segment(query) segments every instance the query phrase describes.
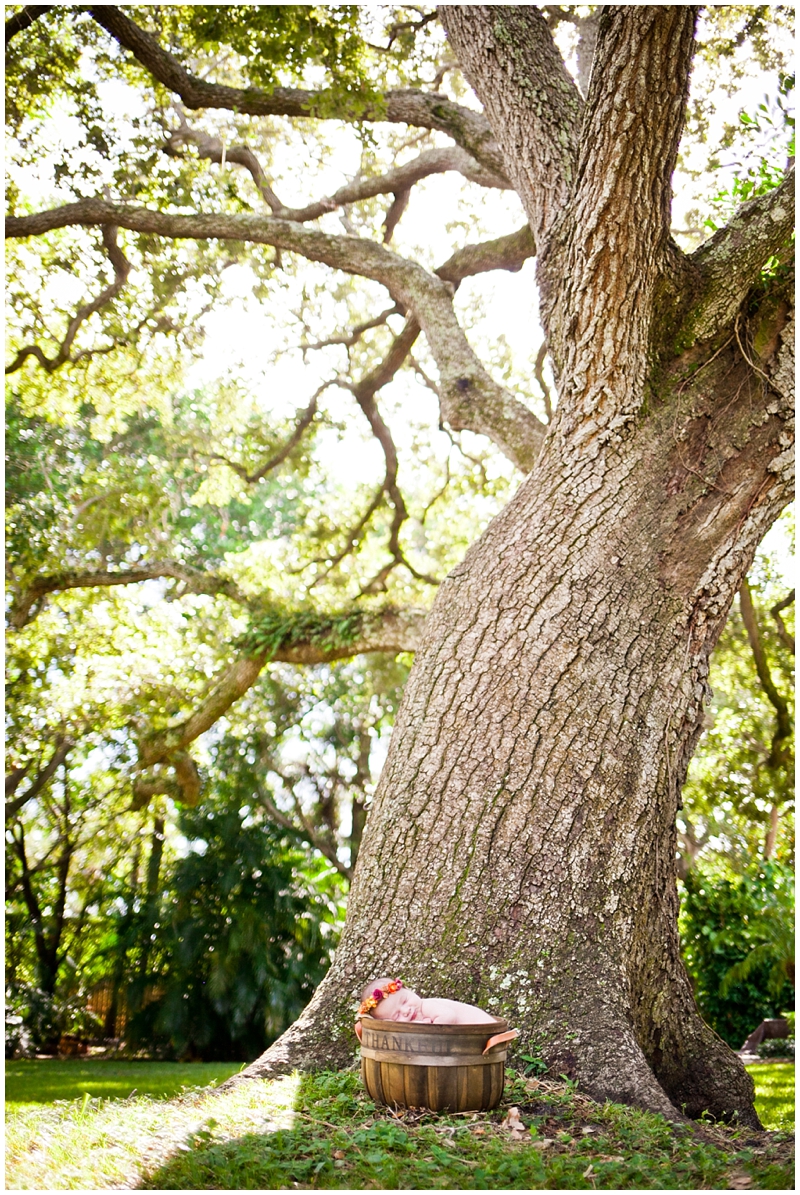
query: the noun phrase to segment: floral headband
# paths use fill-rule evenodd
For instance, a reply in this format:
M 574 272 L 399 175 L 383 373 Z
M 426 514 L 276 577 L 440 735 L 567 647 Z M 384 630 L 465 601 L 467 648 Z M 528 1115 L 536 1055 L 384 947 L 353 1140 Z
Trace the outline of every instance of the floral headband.
M 376 1008 L 379 1002 L 387 996 L 391 995 L 404 987 L 403 983 L 399 979 L 395 979 L 382 988 L 375 988 L 373 991 L 361 1004 L 358 1011 L 359 1016 L 368 1014 L 372 1009 Z

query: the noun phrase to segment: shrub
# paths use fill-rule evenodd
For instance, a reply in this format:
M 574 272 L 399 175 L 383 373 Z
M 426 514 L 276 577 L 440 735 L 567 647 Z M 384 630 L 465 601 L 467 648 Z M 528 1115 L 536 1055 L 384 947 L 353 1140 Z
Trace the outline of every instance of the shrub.
M 82 990 L 66 998 L 47 993 L 29 984 L 15 983 L 6 989 L 6 1057 L 28 1056 L 39 1050 L 56 1050 L 62 1037 L 69 1035 L 81 1041 L 91 1041 L 101 1033 L 101 1023 L 86 1009 L 86 995 Z
M 308 867 L 308 857 L 288 843 L 283 833 L 267 822 L 252 822 L 245 810 L 207 803 L 201 808 L 182 812 L 180 827 L 192 848 L 172 868 L 153 943 L 153 970 L 139 979 L 140 1007 L 126 1028 L 128 1042 L 181 1058 L 250 1060 L 255 1057 L 300 1014 L 328 967 L 334 939 L 334 910 L 301 872 Z M 135 1008 L 137 991 L 129 991 L 129 1003 Z M 145 987 L 153 994 L 145 1004 Z
M 758 1053 L 759 1057 L 767 1058 L 784 1057 L 794 1058 L 795 1050 L 795 1042 L 793 1037 L 781 1039 L 770 1039 L 763 1042 L 758 1046 Z
M 685 961 L 693 983 L 698 1006 L 705 1020 L 736 1050 L 761 1020 L 778 1016 L 783 1008 L 794 1008 L 794 990 L 788 979 L 790 961 L 786 949 L 791 937 L 787 932 L 793 921 L 793 879 L 790 870 L 780 863 L 760 861 L 745 874 L 729 879 L 691 871 L 685 881 L 681 905 L 681 927 Z

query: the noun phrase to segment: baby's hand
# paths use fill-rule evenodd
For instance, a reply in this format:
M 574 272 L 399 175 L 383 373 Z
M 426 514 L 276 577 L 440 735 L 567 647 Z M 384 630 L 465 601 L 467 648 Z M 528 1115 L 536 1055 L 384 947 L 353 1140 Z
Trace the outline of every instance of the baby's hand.
M 406 1004 L 401 1007 L 391 1018 L 393 1021 L 407 1023 L 411 1022 L 418 1023 L 432 1023 L 431 1019 L 423 1016 L 414 1005 Z

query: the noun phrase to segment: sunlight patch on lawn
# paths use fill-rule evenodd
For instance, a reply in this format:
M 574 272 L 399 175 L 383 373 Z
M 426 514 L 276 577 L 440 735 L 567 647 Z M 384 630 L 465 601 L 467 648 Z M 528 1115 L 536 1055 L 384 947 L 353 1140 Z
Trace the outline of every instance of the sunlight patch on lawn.
M 762 1122 L 766 1128 L 773 1130 L 777 1129 L 790 1130 L 794 1128 L 795 1118 L 795 1066 L 792 1062 L 756 1063 L 746 1068 L 754 1079 L 756 1090 L 756 1109 Z
M 222 1082 L 241 1069 L 241 1063 L 176 1063 L 172 1062 L 40 1059 L 7 1062 L 5 1068 L 5 1104 L 16 1106 L 50 1104 L 58 1101 L 82 1099 L 87 1091 L 90 1096 L 111 1099 L 128 1099 L 133 1093 L 162 1099 L 181 1095 L 187 1090 Z
M 176 1155 L 189 1154 L 210 1142 L 254 1134 L 262 1136 L 294 1127 L 299 1074 L 272 1082 L 248 1081 L 228 1092 L 216 1095 L 213 1086 L 165 1101 L 137 1095 L 129 1099 L 84 1098 L 38 1106 L 29 1104 L 9 1108 L 6 1129 L 6 1182 L 13 1189 L 75 1190 L 133 1187 Z

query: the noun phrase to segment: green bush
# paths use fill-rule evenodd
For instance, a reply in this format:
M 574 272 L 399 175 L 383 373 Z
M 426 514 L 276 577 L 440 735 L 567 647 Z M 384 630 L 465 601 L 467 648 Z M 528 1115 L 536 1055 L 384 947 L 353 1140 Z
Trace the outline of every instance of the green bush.
M 51 995 L 29 984 L 15 983 L 6 988 L 6 1057 L 26 1056 L 41 1050 L 55 1051 L 63 1035 L 71 1035 L 82 1041 L 89 1041 L 97 1038 L 101 1031 L 100 1022 L 86 1008 L 86 992 L 80 991 L 67 998 Z
M 128 1041 L 169 1057 L 252 1060 L 299 1015 L 328 967 L 335 936 L 332 906 L 309 880 L 307 856 L 291 846 L 281 832 L 268 822 L 252 822 L 244 809 L 206 802 L 202 808 L 182 812 L 180 826 L 190 848 L 171 870 L 151 952 L 152 968 L 128 993 L 129 1004 L 139 1007 L 125 1031 Z
M 793 1037 L 779 1039 L 769 1039 L 763 1042 L 759 1045 L 757 1050 L 759 1057 L 768 1058 L 794 1058 L 795 1050 L 795 1041 Z
M 782 1010 L 794 1008 L 794 990 L 788 979 L 791 941 L 790 929 L 793 919 L 794 893 L 792 872 L 785 866 L 775 862 L 760 861 L 745 874 L 730 879 L 692 871 L 685 880 L 681 905 L 681 928 L 685 960 L 700 1011 L 709 1025 L 737 1050 L 761 1020 L 779 1016 Z M 748 967 L 738 966 L 749 959 Z M 733 978 L 745 971 L 742 978 Z

